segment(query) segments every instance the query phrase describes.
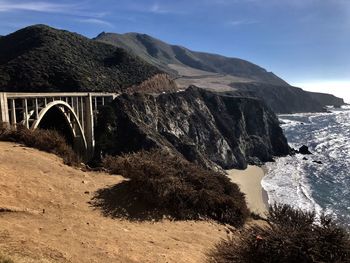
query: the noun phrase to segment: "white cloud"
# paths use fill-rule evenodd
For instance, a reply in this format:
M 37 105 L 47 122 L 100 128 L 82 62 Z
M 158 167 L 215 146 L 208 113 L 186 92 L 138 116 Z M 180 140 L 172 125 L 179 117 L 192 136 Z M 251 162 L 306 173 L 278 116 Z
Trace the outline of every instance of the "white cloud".
M 42 1 L 33 1 L 29 2 L 12 0 L 11 2 L 6 0 L 0 0 L 0 12 L 28 11 L 40 12 L 47 13 L 55 13 L 80 16 L 87 17 L 101 18 L 107 14 L 104 12 L 89 12 L 84 9 L 84 5 L 82 3 L 76 4 L 78 3 L 66 4 L 60 4 Z
M 168 10 L 163 8 L 158 4 L 156 3 L 152 5 L 150 9 L 151 12 L 154 13 L 158 13 L 162 14 L 165 13 L 169 13 L 170 10 Z
M 230 26 L 234 26 L 249 25 L 260 23 L 256 20 L 249 20 L 243 19 L 241 20 L 232 20 L 228 21 L 227 25 L 228 24 Z
M 180 15 L 187 14 L 188 10 L 181 4 L 174 2 L 176 3 L 163 3 L 155 2 L 149 3 L 141 2 L 135 1 L 137 2 L 131 2 L 130 0 L 130 3 L 128 3 L 124 6 L 122 8 L 127 11 L 130 11 L 142 13 L 163 14 L 171 14 Z M 188 8 L 191 5 L 187 5 Z
M 73 5 L 61 4 L 55 4 L 47 2 L 27 2 L 17 3 L 13 1 L 12 2 L 6 1 L 0 1 L 0 12 L 6 12 L 20 10 L 27 11 L 48 12 L 60 12 L 69 10 L 73 7 L 75 7 Z
M 144 11 L 156 14 L 186 14 L 186 13 L 185 9 L 181 8 L 178 7 L 180 6 L 169 6 L 161 5 L 158 3 L 154 3 L 147 9 Z
M 259 0 L 201 0 L 204 2 L 202 3 L 213 5 L 233 5 L 245 3 L 249 3 L 261 1 Z M 266 1 L 268 0 L 264 0 Z
M 91 24 L 105 26 L 109 27 L 113 27 L 113 24 L 107 21 L 99 19 L 93 18 L 87 18 L 85 19 L 77 19 L 78 22 Z

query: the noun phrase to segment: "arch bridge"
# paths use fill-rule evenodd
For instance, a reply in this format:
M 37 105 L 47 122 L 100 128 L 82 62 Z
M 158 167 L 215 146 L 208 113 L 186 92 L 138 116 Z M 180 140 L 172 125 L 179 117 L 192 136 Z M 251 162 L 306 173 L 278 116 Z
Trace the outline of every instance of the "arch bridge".
M 66 139 L 71 143 L 74 149 L 80 152 L 87 160 L 93 156 L 95 143 L 94 136 L 94 124 L 99 108 L 112 101 L 119 94 L 111 93 L 20 93 L 0 92 L 0 122 L 16 127 L 20 124 L 30 129 L 42 128 L 47 129 L 53 128 L 58 130 L 65 135 Z

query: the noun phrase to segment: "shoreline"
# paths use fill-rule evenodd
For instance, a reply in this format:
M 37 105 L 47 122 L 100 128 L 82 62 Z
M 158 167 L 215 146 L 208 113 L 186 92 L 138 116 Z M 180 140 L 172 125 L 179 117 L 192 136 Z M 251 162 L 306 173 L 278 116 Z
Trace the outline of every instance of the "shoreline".
M 236 169 L 226 170 L 227 175 L 230 180 L 238 185 L 240 189 L 245 195 L 248 208 L 253 212 L 258 214 L 264 217 L 268 211 L 268 197 L 267 193 L 262 186 L 261 182 L 266 173 L 266 169 L 256 166 L 249 165 L 246 170 L 240 170 Z
M 263 200 L 266 206 L 266 207 L 268 211 L 269 205 L 269 200 L 268 193 L 263 187 L 261 182 L 263 178 L 267 175 L 268 171 L 268 167 L 267 169 L 266 164 L 265 164 L 259 168 L 262 169 L 262 170 L 264 174 L 262 178 L 261 177 L 260 185 L 262 189 Z

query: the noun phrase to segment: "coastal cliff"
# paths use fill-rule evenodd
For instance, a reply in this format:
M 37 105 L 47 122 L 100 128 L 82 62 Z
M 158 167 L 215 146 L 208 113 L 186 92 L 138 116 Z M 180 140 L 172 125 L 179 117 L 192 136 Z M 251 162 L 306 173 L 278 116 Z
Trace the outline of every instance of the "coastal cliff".
M 182 155 L 188 160 L 206 167 L 220 166 L 225 169 L 234 168 L 246 168 L 248 163 L 255 164 L 272 160 L 274 156 L 281 156 L 289 154 L 289 148 L 286 139 L 275 115 L 264 103 L 257 99 L 218 95 L 193 86 L 182 92 L 163 94 L 157 96 L 137 93 L 133 94 L 124 94 L 116 98 L 112 104 L 112 108 L 100 113 L 96 133 L 98 150 L 105 154 L 118 154 L 137 151 L 142 149 L 161 148 L 167 149 L 173 153 Z
M 344 99 L 336 97 L 336 96 L 330 94 L 311 92 L 309 92 L 310 96 L 315 100 L 316 100 L 323 105 L 328 106 L 333 106 L 337 108 L 338 108 L 345 105 Z
M 303 89 L 291 86 L 282 86 L 260 83 L 234 83 L 230 85 L 237 90 L 228 92 L 224 94 L 229 94 L 238 95 L 246 97 L 253 97 L 261 99 L 276 113 L 281 113 L 285 114 L 307 112 L 326 112 L 326 106 L 330 106 L 339 107 L 345 104 L 343 99 L 327 94 L 317 93 L 305 91 Z

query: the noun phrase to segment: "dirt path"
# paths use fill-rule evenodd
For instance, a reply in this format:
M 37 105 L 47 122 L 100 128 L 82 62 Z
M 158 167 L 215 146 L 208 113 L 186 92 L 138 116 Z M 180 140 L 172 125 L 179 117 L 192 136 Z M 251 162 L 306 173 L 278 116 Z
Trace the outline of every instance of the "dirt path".
M 206 253 L 215 242 L 226 236 L 225 228 L 212 222 L 173 222 L 169 221 L 136 223 L 125 220 L 107 218 L 102 216 L 100 212 L 91 207 L 89 203 L 95 191 L 106 186 L 120 183 L 124 178 L 100 173 L 89 173 L 80 171 L 64 165 L 58 157 L 32 149 L 9 143 L 0 142 L 0 250 L 18 262 L 123 262 L 204 262 Z

